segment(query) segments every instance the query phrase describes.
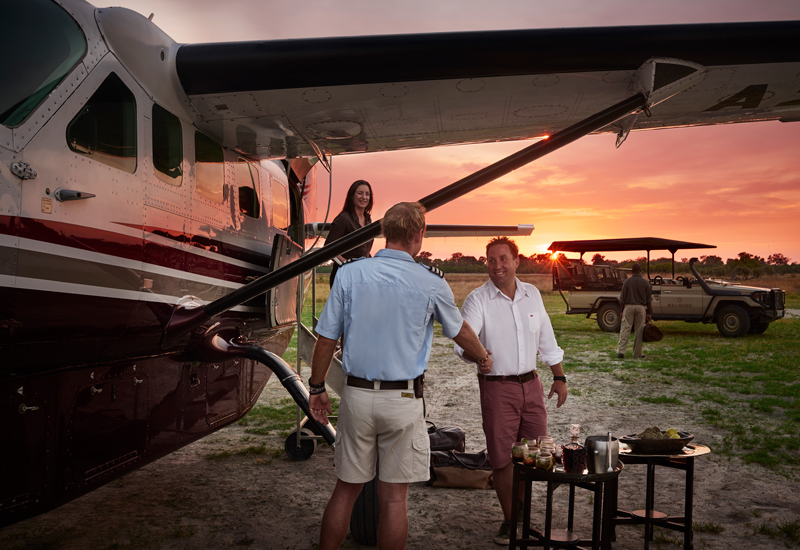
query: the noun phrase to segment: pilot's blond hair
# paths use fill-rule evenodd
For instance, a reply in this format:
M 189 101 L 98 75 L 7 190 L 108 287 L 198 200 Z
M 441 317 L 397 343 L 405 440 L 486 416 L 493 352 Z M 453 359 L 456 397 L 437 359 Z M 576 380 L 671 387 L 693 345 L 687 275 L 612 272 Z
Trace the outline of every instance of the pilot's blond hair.
M 387 242 L 397 242 L 407 245 L 411 242 L 416 234 L 425 227 L 425 208 L 418 202 L 401 202 L 391 207 L 386 213 L 381 221 L 382 232 Z

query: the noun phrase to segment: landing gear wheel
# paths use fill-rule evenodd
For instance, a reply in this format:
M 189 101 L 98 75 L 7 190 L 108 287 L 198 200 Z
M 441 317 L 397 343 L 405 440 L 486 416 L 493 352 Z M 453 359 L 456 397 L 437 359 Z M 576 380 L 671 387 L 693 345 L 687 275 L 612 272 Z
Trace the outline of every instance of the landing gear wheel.
M 285 451 L 288 457 L 295 461 L 304 461 L 309 459 L 314 453 L 316 446 L 316 439 L 300 439 L 300 447 L 297 446 L 297 433 L 296 431 L 289 434 L 285 441 Z M 310 437 L 314 435 L 312 431 L 307 428 L 303 428 L 300 433 L 305 437 Z
M 608 332 L 620 332 L 621 321 L 619 304 L 611 303 L 605 303 L 600 308 L 597 315 L 597 323 L 602 330 Z
M 364 484 L 363 488 L 356 501 L 352 511 L 350 523 L 350 531 L 355 541 L 359 544 L 367 546 L 376 546 L 379 521 L 380 517 L 380 511 L 377 488 L 378 481 L 376 468 L 376 477 Z
M 744 309 L 738 306 L 731 305 L 723 308 L 719 311 L 717 318 L 717 327 L 721 334 L 726 337 L 741 337 L 748 333 L 751 325 L 749 317 Z
M 749 333 L 757 335 L 762 334 L 766 331 L 769 326 L 770 322 L 751 322 Z

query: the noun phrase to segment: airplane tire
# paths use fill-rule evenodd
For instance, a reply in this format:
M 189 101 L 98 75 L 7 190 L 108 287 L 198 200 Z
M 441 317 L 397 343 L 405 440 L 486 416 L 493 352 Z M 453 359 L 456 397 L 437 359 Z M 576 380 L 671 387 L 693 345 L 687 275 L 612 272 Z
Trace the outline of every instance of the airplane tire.
M 316 446 L 316 440 L 312 439 L 301 439 L 299 450 L 297 447 L 297 432 L 293 431 L 285 440 L 285 451 L 288 457 L 295 461 L 304 461 L 309 459 L 314 453 Z M 313 432 L 307 428 L 303 428 L 300 433 L 304 436 L 314 436 Z
M 750 319 L 747 313 L 743 308 L 734 305 L 730 305 L 721 309 L 717 316 L 717 326 L 720 333 L 725 337 L 729 337 L 733 338 L 743 336 L 749 332 L 751 324 Z
M 611 302 L 607 302 L 600 307 L 597 316 L 597 323 L 602 330 L 608 332 L 620 332 L 621 318 L 619 305 Z
M 378 480 L 376 471 L 376 477 L 364 484 L 363 488 L 356 501 L 352 511 L 350 523 L 350 530 L 354 539 L 358 544 L 368 546 L 376 546 L 379 521 L 380 517 L 380 511 L 377 488 Z

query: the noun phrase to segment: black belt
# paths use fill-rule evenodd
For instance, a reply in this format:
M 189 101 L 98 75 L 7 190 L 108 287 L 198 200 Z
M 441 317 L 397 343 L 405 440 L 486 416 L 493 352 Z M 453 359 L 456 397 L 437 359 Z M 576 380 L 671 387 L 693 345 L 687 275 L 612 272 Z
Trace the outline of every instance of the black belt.
M 377 389 L 382 390 L 388 390 L 409 389 L 409 384 L 407 380 L 403 381 L 377 381 L 378 385 Z M 353 387 L 368 389 L 375 389 L 374 381 L 352 376 L 347 376 L 347 385 Z
M 528 381 L 533 380 L 538 376 L 536 369 L 527 373 L 520 375 L 497 376 L 485 375 L 478 372 L 478 378 L 486 381 L 505 381 L 523 383 Z

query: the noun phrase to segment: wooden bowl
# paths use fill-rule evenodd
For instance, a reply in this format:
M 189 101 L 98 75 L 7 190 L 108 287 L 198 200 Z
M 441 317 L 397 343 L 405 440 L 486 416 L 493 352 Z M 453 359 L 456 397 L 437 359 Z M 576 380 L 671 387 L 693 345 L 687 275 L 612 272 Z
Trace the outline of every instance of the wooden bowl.
M 645 439 L 637 438 L 636 434 L 632 434 L 620 437 L 619 441 L 625 444 L 631 449 L 631 453 L 638 454 L 676 454 L 680 452 L 686 444 L 693 440 L 694 435 L 687 432 L 679 432 L 680 438 L 652 439 Z

